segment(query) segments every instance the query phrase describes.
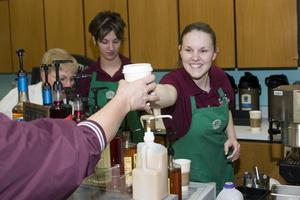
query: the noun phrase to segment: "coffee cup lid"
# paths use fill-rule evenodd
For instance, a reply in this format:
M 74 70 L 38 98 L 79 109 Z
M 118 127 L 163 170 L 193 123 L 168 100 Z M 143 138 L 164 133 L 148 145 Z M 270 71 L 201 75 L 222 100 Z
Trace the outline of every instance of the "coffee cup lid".
M 149 72 L 153 71 L 153 70 L 150 63 L 138 63 L 134 64 L 124 65 L 122 72 L 123 74 L 126 73 L 138 73 Z

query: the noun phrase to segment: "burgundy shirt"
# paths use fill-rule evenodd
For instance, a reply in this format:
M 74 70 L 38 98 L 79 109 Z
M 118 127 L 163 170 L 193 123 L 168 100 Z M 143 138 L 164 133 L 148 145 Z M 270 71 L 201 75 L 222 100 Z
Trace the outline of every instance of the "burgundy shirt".
M 11 120 L 5 115 L 0 112 L 0 195 L 0 199 L 7 200 L 11 199 L 18 200 L 34 200 L 38 199 L 47 200 L 54 200 L 65 199 L 72 194 L 75 190 L 82 182 L 85 177 L 91 175 L 97 162 L 99 161 L 101 153 L 106 148 L 106 138 L 102 127 L 98 124 L 92 121 L 85 121 L 78 124 L 71 120 L 42 118 L 28 122 L 19 122 L 15 120 Z
M 221 87 L 226 97 L 228 103 L 229 109 L 234 98 L 232 87 L 224 71 L 216 66 L 212 65 L 209 72 L 210 84 L 211 89 L 208 93 L 199 88 L 194 82 L 190 76 L 183 67 L 179 69 L 170 72 L 162 77 L 159 84 L 169 84 L 175 87 L 177 91 L 178 97 L 176 103 L 172 106 L 161 110 L 162 114 L 168 114 L 172 116 L 172 120 L 170 119 L 164 119 L 164 123 L 167 130 L 179 131 L 174 135 L 172 139 L 175 140 L 180 138 L 184 136 L 189 130 L 192 118 L 191 101 L 190 96 L 195 96 L 195 99 L 197 108 L 212 107 L 217 107 L 223 104 L 217 90 Z
M 124 78 L 124 76 L 122 72 L 123 68 L 123 66 L 128 64 L 132 64 L 129 58 L 126 57 L 119 53 L 119 56 L 121 60 L 121 66 L 120 68 L 112 77 L 103 70 L 102 69 L 100 66 L 100 56 L 98 59 L 96 63 L 95 63 L 85 70 L 80 73 L 83 74 L 90 74 L 92 75 L 94 71 L 97 72 L 96 81 L 115 82 L 117 82 Z M 79 91 L 82 97 L 88 97 L 90 89 L 90 87 L 92 79 L 91 77 L 87 77 L 85 78 L 81 78 L 79 84 Z

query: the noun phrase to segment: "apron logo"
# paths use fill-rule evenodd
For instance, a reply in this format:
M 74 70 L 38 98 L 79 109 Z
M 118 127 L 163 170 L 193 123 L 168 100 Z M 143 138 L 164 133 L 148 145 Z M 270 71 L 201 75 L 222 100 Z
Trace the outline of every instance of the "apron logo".
M 217 129 L 220 128 L 221 124 L 221 120 L 219 119 L 217 119 L 212 123 L 213 129 Z
M 115 96 L 115 92 L 113 91 L 108 91 L 106 94 L 106 98 L 109 100 L 113 98 Z

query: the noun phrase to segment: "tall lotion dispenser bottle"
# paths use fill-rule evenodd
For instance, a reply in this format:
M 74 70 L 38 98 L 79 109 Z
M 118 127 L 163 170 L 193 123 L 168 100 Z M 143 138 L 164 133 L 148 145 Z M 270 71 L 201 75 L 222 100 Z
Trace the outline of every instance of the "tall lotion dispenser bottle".
M 137 148 L 137 163 L 136 168 L 132 170 L 133 182 L 133 200 L 161 200 L 167 196 L 168 196 L 168 165 L 167 148 L 160 144 L 154 143 L 154 135 L 150 128 L 150 120 L 158 118 L 173 118 L 169 115 L 159 115 L 151 117 L 147 120 L 147 131 L 144 136 L 144 142 L 138 143 Z

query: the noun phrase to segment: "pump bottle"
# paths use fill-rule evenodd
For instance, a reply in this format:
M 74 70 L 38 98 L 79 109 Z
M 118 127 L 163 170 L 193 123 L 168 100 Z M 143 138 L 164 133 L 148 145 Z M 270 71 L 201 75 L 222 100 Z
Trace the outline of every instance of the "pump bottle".
M 123 133 L 122 131 L 124 142 L 124 154 L 123 152 L 124 160 L 124 171 L 126 175 L 125 179 L 126 183 L 127 191 L 131 193 L 132 193 L 132 171 L 135 167 L 135 163 L 137 151 L 137 147 L 136 143 L 133 143 L 132 140 L 132 134 L 136 131 L 140 130 L 141 129 L 137 129 L 131 130 L 130 128 L 127 124 L 127 117 L 125 117 L 125 124 L 123 128 L 122 129 Z
M 65 91 L 66 97 L 66 104 L 64 104 L 65 109 L 65 113 L 64 116 L 66 117 L 70 117 L 68 116 L 72 117 L 72 109 L 73 109 L 71 105 L 69 103 L 69 92 L 71 89 L 71 87 L 64 87 L 63 90 Z
M 42 88 L 43 94 L 43 105 L 48 106 L 52 106 L 52 90 L 51 85 L 48 81 L 48 68 L 52 65 L 50 64 L 43 64 L 42 66 L 44 70 L 45 74 L 45 81 Z
M 85 116 L 83 110 L 83 100 L 79 92 L 79 82 L 80 78 L 90 77 L 93 75 L 87 74 L 79 74 L 74 75 L 74 76 L 76 91 L 76 93 L 74 99 L 74 109 L 73 122 L 74 120 L 77 124 L 78 123 L 82 121 L 85 120 Z
M 53 85 L 53 94 L 54 98 L 52 106 L 50 108 L 50 118 L 64 118 L 68 116 L 65 116 L 65 108 L 63 104 L 62 90 L 63 86 L 61 82 L 59 80 L 59 71 L 60 63 L 64 63 L 73 62 L 72 60 L 54 60 L 53 62 L 56 69 L 56 80 Z
M 12 112 L 12 117 L 13 119 L 17 119 L 19 121 L 23 121 L 23 102 L 29 102 L 28 87 L 28 80 L 27 75 L 25 70 L 23 70 L 23 63 L 22 58 L 24 51 L 25 53 L 24 49 L 20 49 L 16 50 L 17 55 L 18 53 L 20 65 L 20 69 L 18 72 L 18 103 L 13 107 Z
M 110 143 L 108 143 L 104 151 L 102 152 L 100 161 L 97 163 L 96 168 L 111 168 L 111 160 L 110 147 Z M 91 88 L 94 94 L 94 99 L 95 103 L 92 109 L 92 114 L 93 114 L 100 110 L 101 108 L 102 107 L 98 106 L 97 93 L 99 90 L 105 89 L 109 89 L 106 87 L 97 87 L 95 88 Z
M 167 136 L 169 141 L 168 152 L 168 190 L 170 194 L 173 194 L 178 195 L 178 200 L 181 200 L 182 198 L 182 194 L 181 175 L 181 166 L 173 162 L 174 156 L 174 150 L 172 147 L 172 135 L 176 133 L 177 132 L 167 132 Z
M 99 90 L 108 89 L 107 87 L 94 87 L 96 88 L 91 88 L 92 92 L 93 90 L 94 98 L 94 105 L 92 109 L 92 114 L 93 114 L 100 110 L 102 108 L 98 105 L 98 101 L 97 96 Z
M 160 115 L 151 117 L 147 121 L 147 133 L 145 131 L 144 142 L 138 143 L 137 152 L 137 164 L 136 168 L 132 170 L 133 182 L 133 199 L 154 200 L 161 200 L 167 196 L 168 196 L 168 171 L 167 152 L 167 148 L 160 144 L 154 143 L 154 135 L 150 128 L 150 120 L 158 118 L 173 118 L 169 115 Z

